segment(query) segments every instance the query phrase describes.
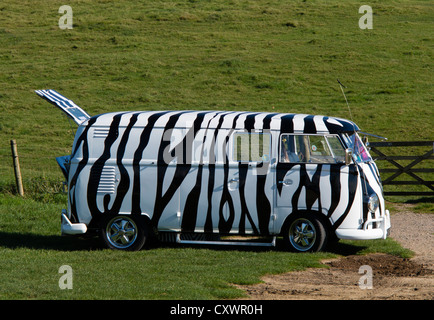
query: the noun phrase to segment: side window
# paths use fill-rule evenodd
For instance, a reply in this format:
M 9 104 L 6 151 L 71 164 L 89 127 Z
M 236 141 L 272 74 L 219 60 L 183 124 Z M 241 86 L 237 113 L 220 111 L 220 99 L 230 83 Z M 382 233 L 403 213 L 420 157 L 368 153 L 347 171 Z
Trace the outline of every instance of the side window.
M 317 163 L 335 163 L 333 155 L 329 146 L 327 142 L 326 137 L 322 136 L 309 136 L 310 145 L 309 143 L 310 151 L 310 162 Z
M 236 132 L 233 136 L 233 161 L 240 162 L 270 162 L 271 139 L 271 135 L 269 133 L 243 132 Z
M 307 135 L 300 135 L 282 134 L 280 140 L 280 162 L 293 163 L 335 163 L 344 161 L 345 153 L 344 149 L 337 136 Z

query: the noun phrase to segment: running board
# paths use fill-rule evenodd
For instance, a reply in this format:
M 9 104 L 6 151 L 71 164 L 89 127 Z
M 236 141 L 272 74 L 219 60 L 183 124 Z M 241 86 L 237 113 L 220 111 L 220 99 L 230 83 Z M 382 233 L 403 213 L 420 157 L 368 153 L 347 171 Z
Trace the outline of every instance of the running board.
M 256 242 L 234 241 L 214 241 L 192 240 L 182 240 L 181 238 L 181 234 L 177 232 L 176 239 L 176 243 L 183 244 L 192 244 L 213 245 L 225 245 L 244 246 L 248 246 L 269 247 L 275 247 L 276 245 L 276 236 L 274 236 L 272 242 L 260 243 L 262 242 Z

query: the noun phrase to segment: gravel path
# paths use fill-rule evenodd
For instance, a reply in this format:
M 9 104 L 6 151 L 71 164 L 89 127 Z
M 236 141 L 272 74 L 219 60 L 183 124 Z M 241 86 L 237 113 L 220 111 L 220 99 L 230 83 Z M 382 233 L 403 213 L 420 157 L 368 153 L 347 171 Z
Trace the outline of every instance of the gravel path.
M 372 254 L 364 256 L 351 256 L 322 262 L 330 268 L 313 268 L 298 272 L 292 272 L 276 275 L 262 277 L 263 283 L 250 286 L 236 286 L 246 291 L 247 299 L 266 300 L 319 300 L 323 299 L 332 300 L 434 300 L 434 215 L 416 213 L 412 211 L 413 206 L 405 204 L 394 204 L 395 212 L 391 217 L 392 230 L 390 236 L 403 246 L 415 252 L 415 257 L 411 259 L 405 259 L 383 254 Z M 359 282 L 361 275 L 358 268 L 363 265 L 368 265 L 372 267 L 373 275 L 373 289 L 361 289 Z
M 412 260 L 422 264 L 427 267 L 434 270 L 434 215 L 428 214 L 414 213 L 412 210 L 412 205 L 402 204 L 395 204 L 394 206 L 400 211 L 392 215 L 391 219 L 392 226 L 391 237 L 400 243 L 404 247 L 414 251 L 416 255 Z

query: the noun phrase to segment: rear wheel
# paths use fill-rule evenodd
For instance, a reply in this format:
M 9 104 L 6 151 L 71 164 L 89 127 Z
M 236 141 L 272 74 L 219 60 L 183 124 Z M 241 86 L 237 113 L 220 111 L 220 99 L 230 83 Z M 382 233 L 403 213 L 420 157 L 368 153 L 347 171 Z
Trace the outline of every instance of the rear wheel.
M 298 215 L 291 218 L 284 226 L 282 234 L 286 246 L 289 250 L 297 252 L 315 252 L 323 250 L 325 248 L 327 241 L 327 231 L 322 221 L 314 213 L 307 213 Z
M 148 230 L 146 224 L 140 218 L 124 215 L 117 215 L 103 219 L 100 230 L 100 235 L 105 245 L 110 248 L 113 249 L 128 251 L 136 251 L 141 249 L 146 241 L 148 234 Z

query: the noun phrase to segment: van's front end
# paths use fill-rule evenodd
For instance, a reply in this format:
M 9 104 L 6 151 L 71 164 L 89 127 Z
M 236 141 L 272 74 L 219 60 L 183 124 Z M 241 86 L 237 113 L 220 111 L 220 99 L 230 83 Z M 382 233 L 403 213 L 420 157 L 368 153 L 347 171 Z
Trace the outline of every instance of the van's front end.
M 381 181 L 378 169 L 374 161 L 370 155 L 365 145 L 355 131 L 351 133 L 343 133 L 341 136 L 347 148 L 352 150 L 352 161 L 356 165 L 358 173 L 358 188 L 359 190 L 356 202 L 362 204 L 354 206 L 345 219 L 335 231 L 336 235 L 339 239 L 357 240 L 386 239 L 390 231 L 391 226 L 390 217 L 390 212 L 386 210 Z

